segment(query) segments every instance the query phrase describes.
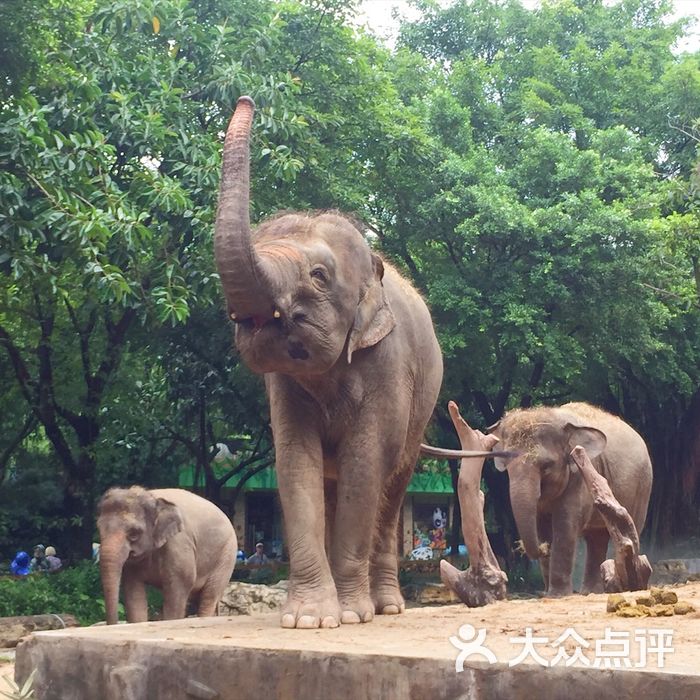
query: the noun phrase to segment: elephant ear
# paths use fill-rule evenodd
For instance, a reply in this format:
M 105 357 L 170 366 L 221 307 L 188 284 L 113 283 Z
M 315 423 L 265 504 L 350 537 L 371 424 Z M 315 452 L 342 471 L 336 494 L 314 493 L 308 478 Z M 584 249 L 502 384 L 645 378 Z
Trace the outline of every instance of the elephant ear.
M 499 471 L 502 472 L 506 471 L 509 464 L 516 456 L 514 453 L 511 457 L 501 456 L 494 456 L 493 459 L 495 468 Z M 503 438 L 500 431 L 501 423 L 500 418 L 497 422 L 487 427 L 488 434 L 494 436 L 499 441 Z
M 374 277 L 358 304 L 353 326 L 349 335 L 347 354 L 348 363 L 350 363 L 354 351 L 375 345 L 390 333 L 396 325 L 396 320 L 385 296 L 382 281 L 384 270 L 383 262 L 379 256 L 373 253 L 372 258 Z
M 564 428 L 568 439 L 568 446 L 569 452 L 578 445 L 584 448 L 588 456 L 591 460 L 600 455 L 605 449 L 607 442 L 607 438 L 604 432 L 592 427 L 576 425 L 569 422 Z
M 182 530 L 183 522 L 179 508 L 174 503 L 162 498 L 156 498 L 156 519 L 154 529 L 154 542 L 156 548 L 160 548 L 173 536 Z

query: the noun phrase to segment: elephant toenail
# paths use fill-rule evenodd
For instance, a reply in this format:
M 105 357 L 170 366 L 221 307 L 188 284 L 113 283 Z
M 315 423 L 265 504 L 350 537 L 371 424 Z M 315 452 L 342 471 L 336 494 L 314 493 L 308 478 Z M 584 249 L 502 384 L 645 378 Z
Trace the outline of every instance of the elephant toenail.
M 291 629 L 295 628 L 295 619 L 294 615 L 290 614 L 283 614 L 281 622 L 281 627 Z
M 300 617 L 297 621 L 296 625 L 297 629 L 313 629 L 319 627 L 319 618 L 309 615 L 305 615 Z

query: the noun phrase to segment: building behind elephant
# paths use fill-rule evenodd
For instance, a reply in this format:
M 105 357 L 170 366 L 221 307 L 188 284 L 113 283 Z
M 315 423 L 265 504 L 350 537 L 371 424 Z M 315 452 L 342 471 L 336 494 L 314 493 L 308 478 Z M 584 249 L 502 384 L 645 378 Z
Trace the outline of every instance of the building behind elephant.
M 454 496 L 450 476 L 439 474 L 415 473 L 411 481 L 404 500 L 399 527 L 399 554 L 408 557 L 415 548 L 428 547 L 437 559 L 444 551 L 448 532 L 452 522 Z M 273 468 L 267 468 L 248 480 L 239 494 L 234 507 L 233 524 L 239 539 L 239 546 L 248 554 L 252 553 L 257 542 L 264 541 L 266 553 L 274 558 L 286 559 L 286 554 L 282 521 L 282 514 L 277 489 L 277 481 Z M 179 484 L 181 488 L 193 489 L 194 468 L 186 468 L 180 471 Z M 203 479 L 194 490 L 199 493 L 204 492 Z M 228 488 L 235 488 L 237 482 L 232 478 Z M 441 513 L 445 518 L 437 518 L 436 512 Z

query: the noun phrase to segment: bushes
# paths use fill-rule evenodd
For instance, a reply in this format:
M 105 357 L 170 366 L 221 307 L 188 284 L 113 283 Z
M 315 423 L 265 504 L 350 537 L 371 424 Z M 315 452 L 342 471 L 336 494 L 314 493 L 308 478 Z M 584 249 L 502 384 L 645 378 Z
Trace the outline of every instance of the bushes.
M 58 614 L 67 613 L 74 615 L 84 626 L 104 619 L 104 603 L 102 596 L 98 567 L 91 562 L 81 562 L 79 565 L 53 574 L 33 574 L 23 578 L 4 577 L 0 579 L 0 616 L 9 616 L 54 613 Z
M 44 573 L 33 574 L 23 578 L 0 577 L 0 617 L 53 613 L 74 615 L 82 625 L 90 625 L 105 619 L 105 612 L 98 566 L 89 561 L 84 561 L 72 567 L 52 574 Z M 158 591 L 149 591 L 149 618 L 154 619 L 160 607 L 162 599 Z M 121 619 L 125 619 L 123 608 L 120 604 Z

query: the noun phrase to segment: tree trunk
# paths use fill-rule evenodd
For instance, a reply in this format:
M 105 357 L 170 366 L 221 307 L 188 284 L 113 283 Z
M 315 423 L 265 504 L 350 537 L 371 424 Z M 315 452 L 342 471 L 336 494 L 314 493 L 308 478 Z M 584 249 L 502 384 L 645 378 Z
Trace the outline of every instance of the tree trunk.
M 452 519 L 450 526 L 450 532 L 448 544 L 451 550 L 451 558 L 455 558 L 459 556 L 459 548 L 461 537 L 461 528 L 462 516 L 460 499 L 456 496 L 454 499 Z M 458 490 L 459 470 L 457 460 L 451 460 L 448 462 L 450 470 L 453 493 L 458 497 Z

